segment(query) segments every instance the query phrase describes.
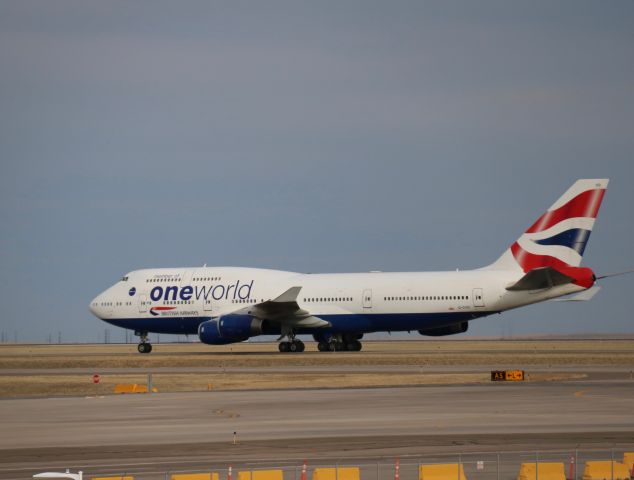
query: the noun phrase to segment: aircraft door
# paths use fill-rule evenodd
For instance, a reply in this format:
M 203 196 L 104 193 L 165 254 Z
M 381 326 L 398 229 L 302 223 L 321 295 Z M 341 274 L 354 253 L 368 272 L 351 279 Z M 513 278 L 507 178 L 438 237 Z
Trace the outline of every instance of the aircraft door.
M 212 312 L 212 303 L 211 294 L 209 294 L 208 298 L 202 298 L 203 302 L 204 311 Z
M 141 313 L 145 313 L 147 310 L 147 296 L 145 295 L 140 295 L 139 298 L 139 304 L 138 302 L 139 312 Z
M 367 289 L 363 291 L 363 308 L 367 309 L 372 308 L 372 291 L 371 289 Z
M 481 288 L 474 288 L 473 291 L 473 305 L 476 307 L 483 307 L 485 306 L 483 294 L 483 289 Z

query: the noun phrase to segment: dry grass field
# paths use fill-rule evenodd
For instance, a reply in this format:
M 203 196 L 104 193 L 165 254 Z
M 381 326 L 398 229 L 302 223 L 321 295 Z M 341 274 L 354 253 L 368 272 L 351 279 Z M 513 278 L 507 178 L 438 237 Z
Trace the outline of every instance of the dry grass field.
M 159 344 L 150 355 L 137 354 L 135 345 L 0 345 L 0 397 L 111 394 L 116 383 L 146 383 L 146 372 L 162 368 L 211 368 L 213 372 L 154 372 L 153 384 L 161 392 L 219 390 L 307 388 L 327 388 L 480 383 L 489 381 L 489 368 L 534 367 L 541 372 L 530 373 L 530 381 L 554 381 L 584 378 L 583 366 L 618 367 L 622 369 L 634 369 L 634 343 L 630 340 L 537 340 L 533 341 L 421 340 L 405 341 L 365 342 L 363 352 L 316 352 L 312 343 L 307 344 L 309 350 L 301 354 L 280 354 L 273 343 L 244 343 L 218 347 L 199 344 Z M 103 374 L 100 386 L 93 385 L 87 370 L 125 369 L 114 373 Z M 377 368 L 394 366 L 421 367 L 413 371 L 395 373 Z M 300 373 L 267 371 L 267 369 L 297 367 Z M 426 372 L 434 367 L 456 367 L 448 373 Z M 557 372 L 557 367 L 579 366 L 574 372 Z M 262 369 L 254 372 L 237 372 L 233 367 Z M 328 371 L 312 372 L 301 368 L 322 367 Z M 473 372 L 473 366 L 483 366 L 482 372 Z M 338 372 L 336 367 L 348 367 L 346 371 Z M 349 370 L 355 367 L 365 367 L 357 372 Z M 469 366 L 468 371 L 461 371 L 459 366 Z

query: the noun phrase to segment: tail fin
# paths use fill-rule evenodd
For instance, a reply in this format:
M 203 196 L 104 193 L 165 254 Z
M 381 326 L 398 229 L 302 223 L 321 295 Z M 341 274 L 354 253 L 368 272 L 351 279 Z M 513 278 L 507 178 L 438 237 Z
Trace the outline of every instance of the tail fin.
M 609 179 L 582 179 L 577 181 L 495 262 L 486 268 L 498 270 L 514 270 L 527 272 L 536 268 L 545 267 L 563 268 L 579 266 L 608 184 Z

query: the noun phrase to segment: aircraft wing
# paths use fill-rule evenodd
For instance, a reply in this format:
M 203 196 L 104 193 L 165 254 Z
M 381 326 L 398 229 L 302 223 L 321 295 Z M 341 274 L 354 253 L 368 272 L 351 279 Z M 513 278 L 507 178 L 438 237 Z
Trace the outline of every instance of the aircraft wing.
M 309 328 L 330 327 L 331 323 L 314 316 L 313 316 L 306 310 L 300 308 L 297 302 L 297 298 L 301 290 L 301 286 L 296 286 L 290 288 L 275 299 L 259 303 L 245 309 L 243 312 L 257 318 L 291 326 Z
M 529 271 L 521 278 L 517 282 L 506 287 L 506 290 L 513 291 L 518 291 L 535 290 L 551 288 L 555 286 L 571 283 L 575 280 L 567 275 L 563 274 L 551 267 L 540 267 Z

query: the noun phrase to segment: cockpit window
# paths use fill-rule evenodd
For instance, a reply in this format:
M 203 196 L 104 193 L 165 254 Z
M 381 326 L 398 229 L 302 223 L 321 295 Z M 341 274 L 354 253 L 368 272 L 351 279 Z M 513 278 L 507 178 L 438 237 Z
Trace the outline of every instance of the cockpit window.
M 122 277 L 121 281 L 128 281 L 129 276 L 128 278 L 128 276 L 123 276 L 125 277 Z

